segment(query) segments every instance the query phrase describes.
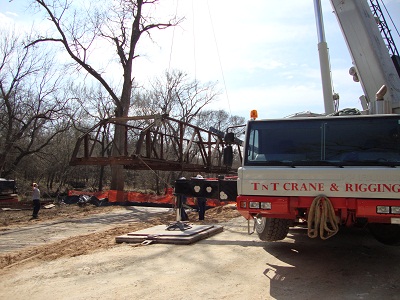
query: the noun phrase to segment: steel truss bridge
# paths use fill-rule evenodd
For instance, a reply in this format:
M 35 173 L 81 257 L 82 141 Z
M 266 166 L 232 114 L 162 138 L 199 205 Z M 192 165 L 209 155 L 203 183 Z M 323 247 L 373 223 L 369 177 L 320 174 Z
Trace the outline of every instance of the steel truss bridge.
M 155 115 L 114 118 L 104 119 L 83 134 L 78 139 L 69 165 L 123 165 L 125 169 L 142 170 L 183 171 L 222 174 L 228 174 L 233 173 L 230 166 L 224 164 L 223 155 L 225 147 L 231 147 L 241 159 L 241 142 L 236 140 L 230 144 L 225 143 L 223 134 L 217 130 L 209 131 L 179 120 L 174 119 L 166 115 L 157 114 Z M 122 142 L 116 143 L 113 138 L 117 127 L 122 127 L 124 135 Z

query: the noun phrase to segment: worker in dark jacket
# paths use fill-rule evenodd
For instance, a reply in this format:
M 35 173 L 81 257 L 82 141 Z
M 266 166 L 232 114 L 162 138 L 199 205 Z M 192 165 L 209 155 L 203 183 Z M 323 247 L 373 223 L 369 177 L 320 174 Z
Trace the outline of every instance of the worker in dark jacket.
M 196 202 L 197 200 L 197 205 L 199 217 L 199 220 L 204 220 L 206 208 L 206 203 L 207 199 L 204 197 L 197 197 Z M 199 179 L 204 179 L 202 175 L 200 174 L 199 174 L 194 178 Z
M 179 201 L 180 202 L 178 207 L 180 210 L 180 215 L 181 221 L 188 221 L 189 219 L 189 218 L 185 210 L 184 205 L 185 205 L 187 201 L 187 197 L 184 195 L 179 195 L 178 197 L 180 198 Z
M 197 203 L 199 218 L 199 220 L 204 220 L 205 216 L 206 207 L 206 203 L 207 199 L 204 197 L 197 197 Z

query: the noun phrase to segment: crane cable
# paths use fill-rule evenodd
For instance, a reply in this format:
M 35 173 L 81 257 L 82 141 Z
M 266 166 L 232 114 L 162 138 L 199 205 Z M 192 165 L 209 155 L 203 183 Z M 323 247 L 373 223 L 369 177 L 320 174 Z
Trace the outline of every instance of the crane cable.
M 315 197 L 310 207 L 307 223 L 308 223 L 308 236 L 313 239 L 319 235 L 321 239 L 325 240 L 331 237 L 337 233 L 339 229 L 337 220 L 333 206 L 329 198 L 324 195 L 319 195 Z
M 169 183 L 159 176 L 155 170 L 154 170 L 142 159 L 141 155 L 137 155 L 136 158 L 138 158 L 149 170 L 150 171 L 162 182 L 168 187 L 170 188 L 173 187 Z
M 172 57 L 173 48 L 174 44 L 175 30 L 176 26 L 173 26 L 173 31 L 172 35 L 170 51 L 169 60 L 168 69 L 168 73 L 170 73 Z M 175 13 L 174 17 L 176 20 L 178 9 L 178 1 L 180 0 L 176 0 Z
M 397 33 L 397 34 L 400 38 L 400 34 L 399 31 L 396 26 L 396 25 L 393 20 L 390 13 L 389 12 L 384 2 L 382 1 L 381 1 L 389 18 L 390 18 L 392 24 L 394 28 Z
M 217 55 L 219 63 L 222 79 L 226 96 L 227 101 L 228 103 L 228 107 L 230 116 L 232 116 L 231 106 L 230 105 L 230 101 L 227 89 L 224 73 L 219 50 L 218 45 L 214 24 L 208 0 L 206 2 L 210 20 L 211 25 L 214 39 L 215 47 L 216 47 Z

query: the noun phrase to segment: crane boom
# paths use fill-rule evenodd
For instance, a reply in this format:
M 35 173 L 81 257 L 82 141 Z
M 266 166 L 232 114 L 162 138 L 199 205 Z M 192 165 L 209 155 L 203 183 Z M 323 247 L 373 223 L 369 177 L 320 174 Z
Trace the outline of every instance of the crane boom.
M 335 112 L 334 108 L 334 104 L 331 73 L 330 67 L 328 47 L 326 42 L 324 30 L 323 25 L 323 18 L 321 4 L 321 0 L 314 0 L 314 4 L 318 37 L 318 48 L 321 72 L 322 85 L 324 101 L 325 114 L 331 114 Z
M 400 80 L 399 76 L 380 33 L 375 19 L 368 4 L 367 0 L 356 1 L 350 0 L 330 0 L 335 13 L 343 35 L 348 47 L 353 63 L 367 100 L 369 104 L 369 114 L 377 114 L 376 101 L 376 94 L 384 84 L 387 88 L 387 92 L 384 99 L 384 113 L 400 113 Z

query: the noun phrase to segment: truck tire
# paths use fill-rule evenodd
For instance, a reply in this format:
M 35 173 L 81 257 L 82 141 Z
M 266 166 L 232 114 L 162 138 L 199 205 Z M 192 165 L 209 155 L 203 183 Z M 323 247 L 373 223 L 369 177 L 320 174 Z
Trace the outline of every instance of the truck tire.
M 288 219 L 268 218 L 263 217 L 255 219 L 255 228 L 260 240 L 265 241 L 275 241 L 282 240 L 288 235 L 289 227 L 292 222 L 293 221 Z
M 394 224 L 386 224 L 374 223 L 370 223 L 368 226 L 369 230 L 375 238 L 377 240 L 385 245 L 400 246 L 400 225 Z

